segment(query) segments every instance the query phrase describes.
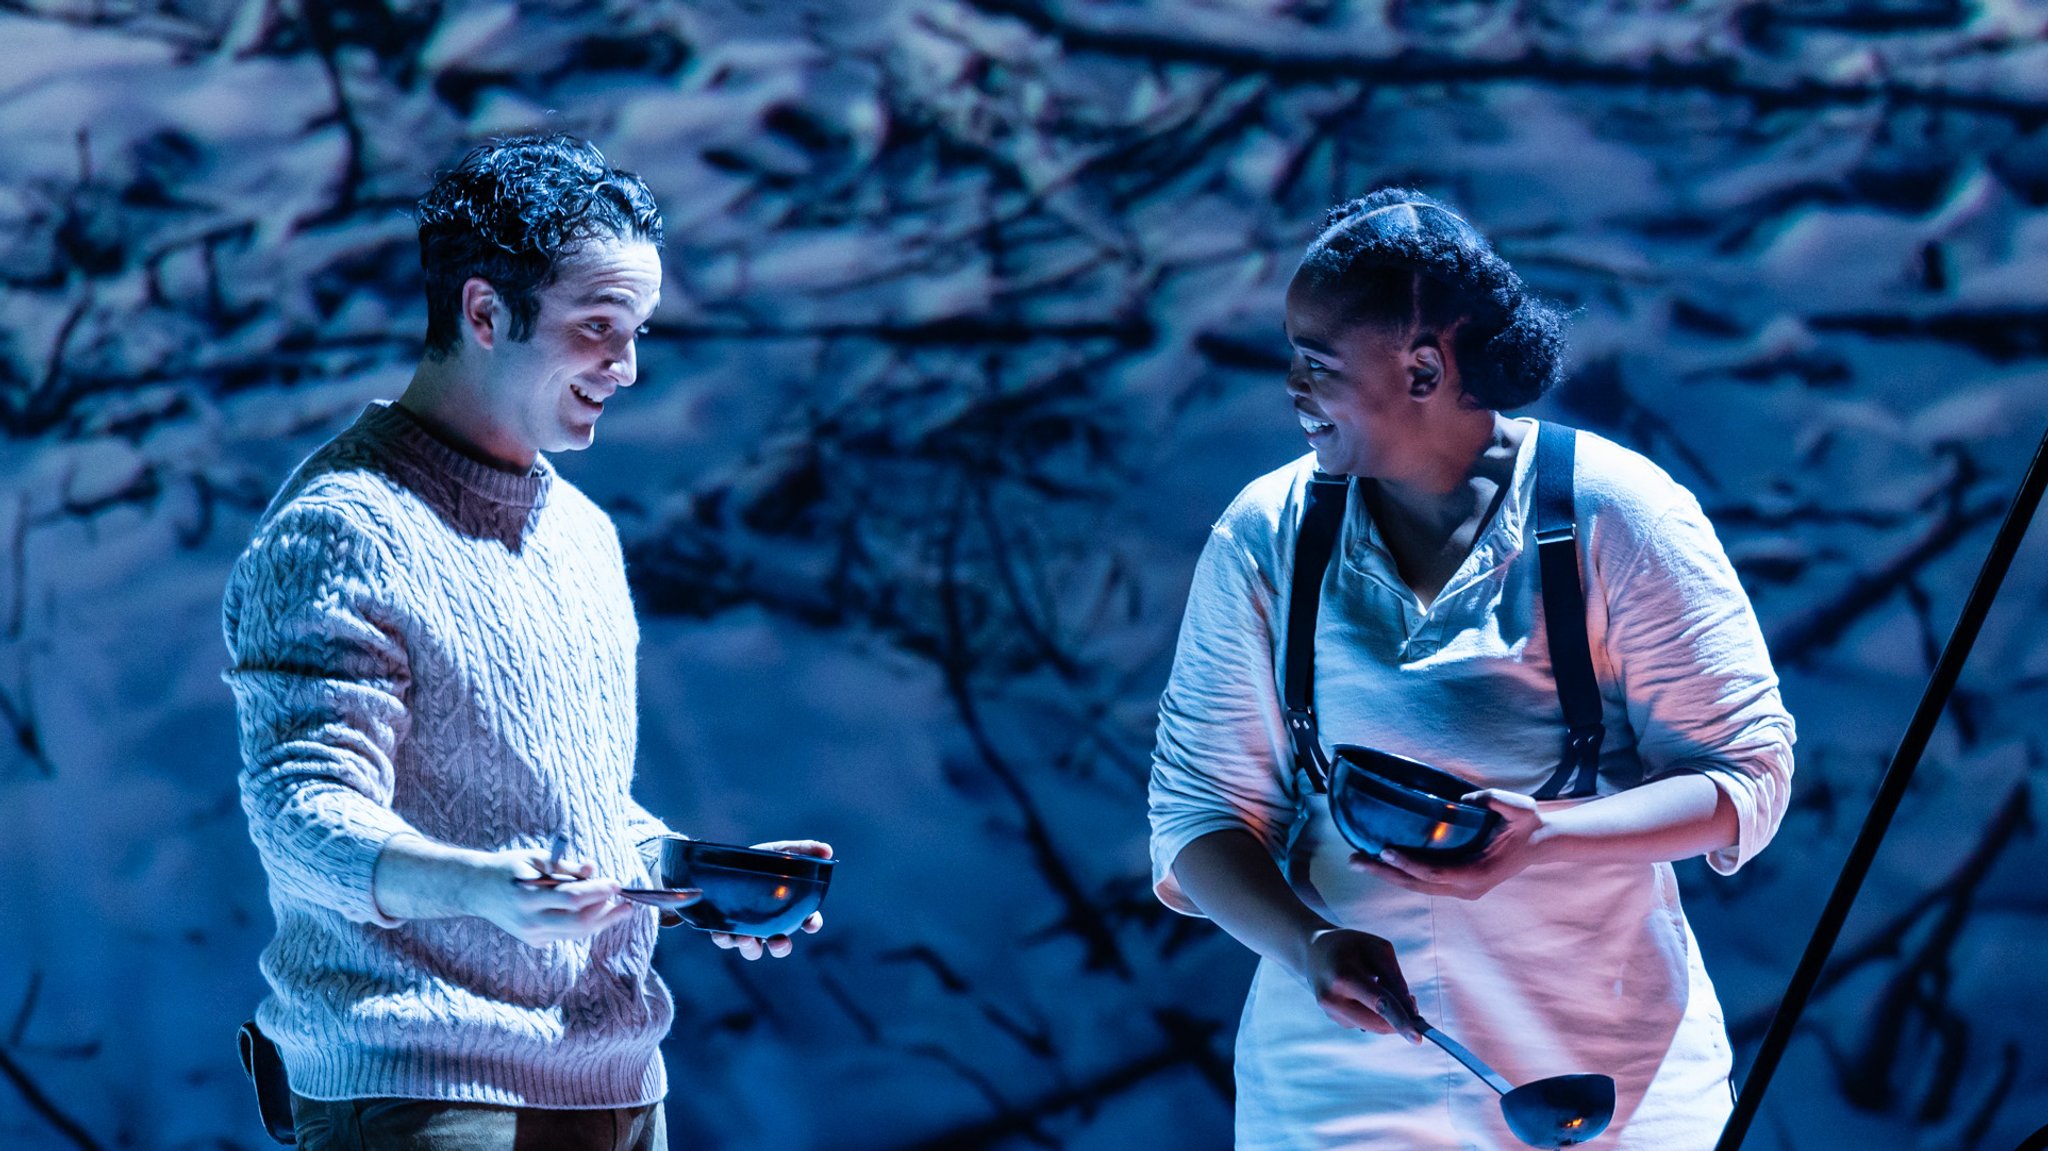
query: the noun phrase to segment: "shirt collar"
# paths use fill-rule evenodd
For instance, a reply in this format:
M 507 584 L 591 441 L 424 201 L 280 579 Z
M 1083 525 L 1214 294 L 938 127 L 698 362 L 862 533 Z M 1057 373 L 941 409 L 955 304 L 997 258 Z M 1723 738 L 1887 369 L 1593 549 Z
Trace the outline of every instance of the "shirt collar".
M 1507 490 L 1492 518 L 1474 542 L 1470 555 L 1435 598 L 1439 601 L 1493 569 L 1512 560 L 1524 547 L 1525 527 L 1533 510 L 1535 441 L 1543 425 L 1526 417 L 1514 420 L 1529 427 L 1518 448 Z M 1347 562 L 1357 570 L 1384 580 L 1411 596 L 1400 576 L 1358 489 L 1359 480 L 1352 479 L 1345 534 L 1352 543 L 1344 549 Z

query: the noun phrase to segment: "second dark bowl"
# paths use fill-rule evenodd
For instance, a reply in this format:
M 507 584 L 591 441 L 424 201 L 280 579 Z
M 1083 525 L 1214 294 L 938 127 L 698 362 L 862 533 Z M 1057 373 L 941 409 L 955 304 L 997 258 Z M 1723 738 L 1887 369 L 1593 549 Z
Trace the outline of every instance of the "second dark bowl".
M 696 888 L 704 892 L 700 900 L 677 911 L 685 922 L 701 930 L 762 937 L 792 933 L 822 904 L 836 861 L 817 857 L 666 836 L 661 847 L 660 880 L 665 889 Z
M 1359 745 L 1338 745 L 1329 795 L 1331 813 L 1338 830 L 1357 850 L 1375 856 L 1389 846 L 1420 858 L 1451 862 L 1478 854 L 1500 823 L 1499 815 L 1484 805 L 1461 802 L 1460 797 L 1480 789 L 1476 785 L 1412 759 Z

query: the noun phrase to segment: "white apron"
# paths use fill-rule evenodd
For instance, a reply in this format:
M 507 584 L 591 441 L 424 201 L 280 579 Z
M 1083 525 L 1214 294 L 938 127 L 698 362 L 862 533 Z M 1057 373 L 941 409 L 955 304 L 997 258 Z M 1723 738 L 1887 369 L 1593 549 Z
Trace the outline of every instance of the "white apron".
M 1171 877 L 1172 858 L 1194 838 L 1225 826 L 1250 829 L 1280 857 L 1293 833 L 1292 880 L 1309 884 L 1337 922 L 1388 938 L 1423 1015 L 1515 1082 L 1590 1071 L 1615 1078 L 1618 1108 L 1607 1132 L 1585 1146 L 1606 1151 L 1708 1151 L 1731 1108 L 1726 1028 L 1667 864 L 1549 864 L 1529 868 L 1476 901 L 1417 895 L 1347 865 L 1352 851 L 1292 765 L 1278 713 L 1284 609 L 1306 461 L 1253 484 L 1219 523 L 1196 579 L 1162 715 L 1152 790 L 1155 885 L 1170 906 L 1193 912 Z M 1752 613 L 1696 502 L 1652 464 L 1598 437 L 1581 435 L 1576 488 L 1592 645 L 1607 727 L 1599 786 L 1602 796 L 1671 770 L 1705 771 L 1735 801 L 1742 833 L 1736 847 L 1709 860 L 1729 872 L 1770 839 L 1789 789 L 1791 730 Z M 1529 434 L 1499 514 L 1428 611 L 1401 582 L 1354 488 L 1324 586 L 1317 631 L 1315 703 L 1325 744 L 1360 743 L 1425 761 L 1480 785 L 1533 794 L 1556 768 L 1565 731 L 1548 660 L 1533 546 L 1521 546 L 1533 498 L 1534 431 Z M 1237 1146 L 1243 1151 L 1499 1151 L 1522 1146 L 1506 1128 L 1493 1090 L 1437 1048 L 1336 1025 L 1285 968 L 1261 962 L 1243 1013 L 1237 1045 Z

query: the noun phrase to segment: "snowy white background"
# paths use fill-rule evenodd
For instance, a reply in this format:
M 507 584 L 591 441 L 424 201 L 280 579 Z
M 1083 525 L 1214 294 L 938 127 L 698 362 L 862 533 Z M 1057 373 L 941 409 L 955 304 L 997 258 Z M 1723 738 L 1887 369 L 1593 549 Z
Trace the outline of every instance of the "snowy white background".
M 790 961 L 746 965 L 685 933 L 668 936 L 658 962 L 679 996 L 668 1118 L 677 1148 L 1226 1148 L 1230 1042 L 1249 957 L 1206 925 L 1167 914 L 1147 894 L 1142 795 L 1153 707 L 1205 525 L 1242 483 L 1302 450 L 1281 389 L 1280 287 L 1327 204 L 1396 179 L 1460 202 L 1537 287 L 1577 307 L 1574 383 L 1536 411 L 1606 433 L 1659 459 L 1706 502 L 1758 605 L 1801 727 L 1798 801 L 1771 851 L 1732 880 L 1686 868 L 1688 906 L 1742 1050 L 1752 1051 L 2048 412 L 2048 7 L 2018 0 L 1357 2 L 1346 0 L 407 3 L 403 0 L 0 0 L 0 925 L 0 1147 L 247 1149 L 263 1145 L 232 1050 L 271 921 L 233 787 L 237 758 L 216 613 L 226 569 L 267 495 L 305 452 L 406 380 L 424 322 L 408 204 L 470 141 L 537 125 L 583 132 L 651 183 L 669 215 L 668 283 L 637 387 L 606 417 L 597 449 L 558 462 L 620 520 L 645 628 L 641 797 L 683 829 L 712 838 L 822 835 L 845 857 L 826 932 Z M 2048 1118 L 2047 864 L 2037 825 L 2048 727 L 2048 530 L 2036 529 L 1749 1147 L 2009 1149 Z

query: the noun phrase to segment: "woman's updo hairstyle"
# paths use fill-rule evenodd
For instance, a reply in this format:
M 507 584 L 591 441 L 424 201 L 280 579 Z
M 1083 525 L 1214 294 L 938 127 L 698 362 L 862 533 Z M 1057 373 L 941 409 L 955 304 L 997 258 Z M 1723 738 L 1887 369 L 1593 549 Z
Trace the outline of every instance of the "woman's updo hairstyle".
M 1462 319 L 1452 346 L 1466 400 L 1492 410 L 1514 409 L 1537 400 L 1561 381 L 1564 313 L 1527 293 L 1521 279 L 1468 222 L 1436 198 L 1406 188 L 1385 188 L 1333 208 L 1303 260 L 1302 271 L 1318 291 L 1332 294 L 1357 322 L 1396 332 L 1443 332 Z

